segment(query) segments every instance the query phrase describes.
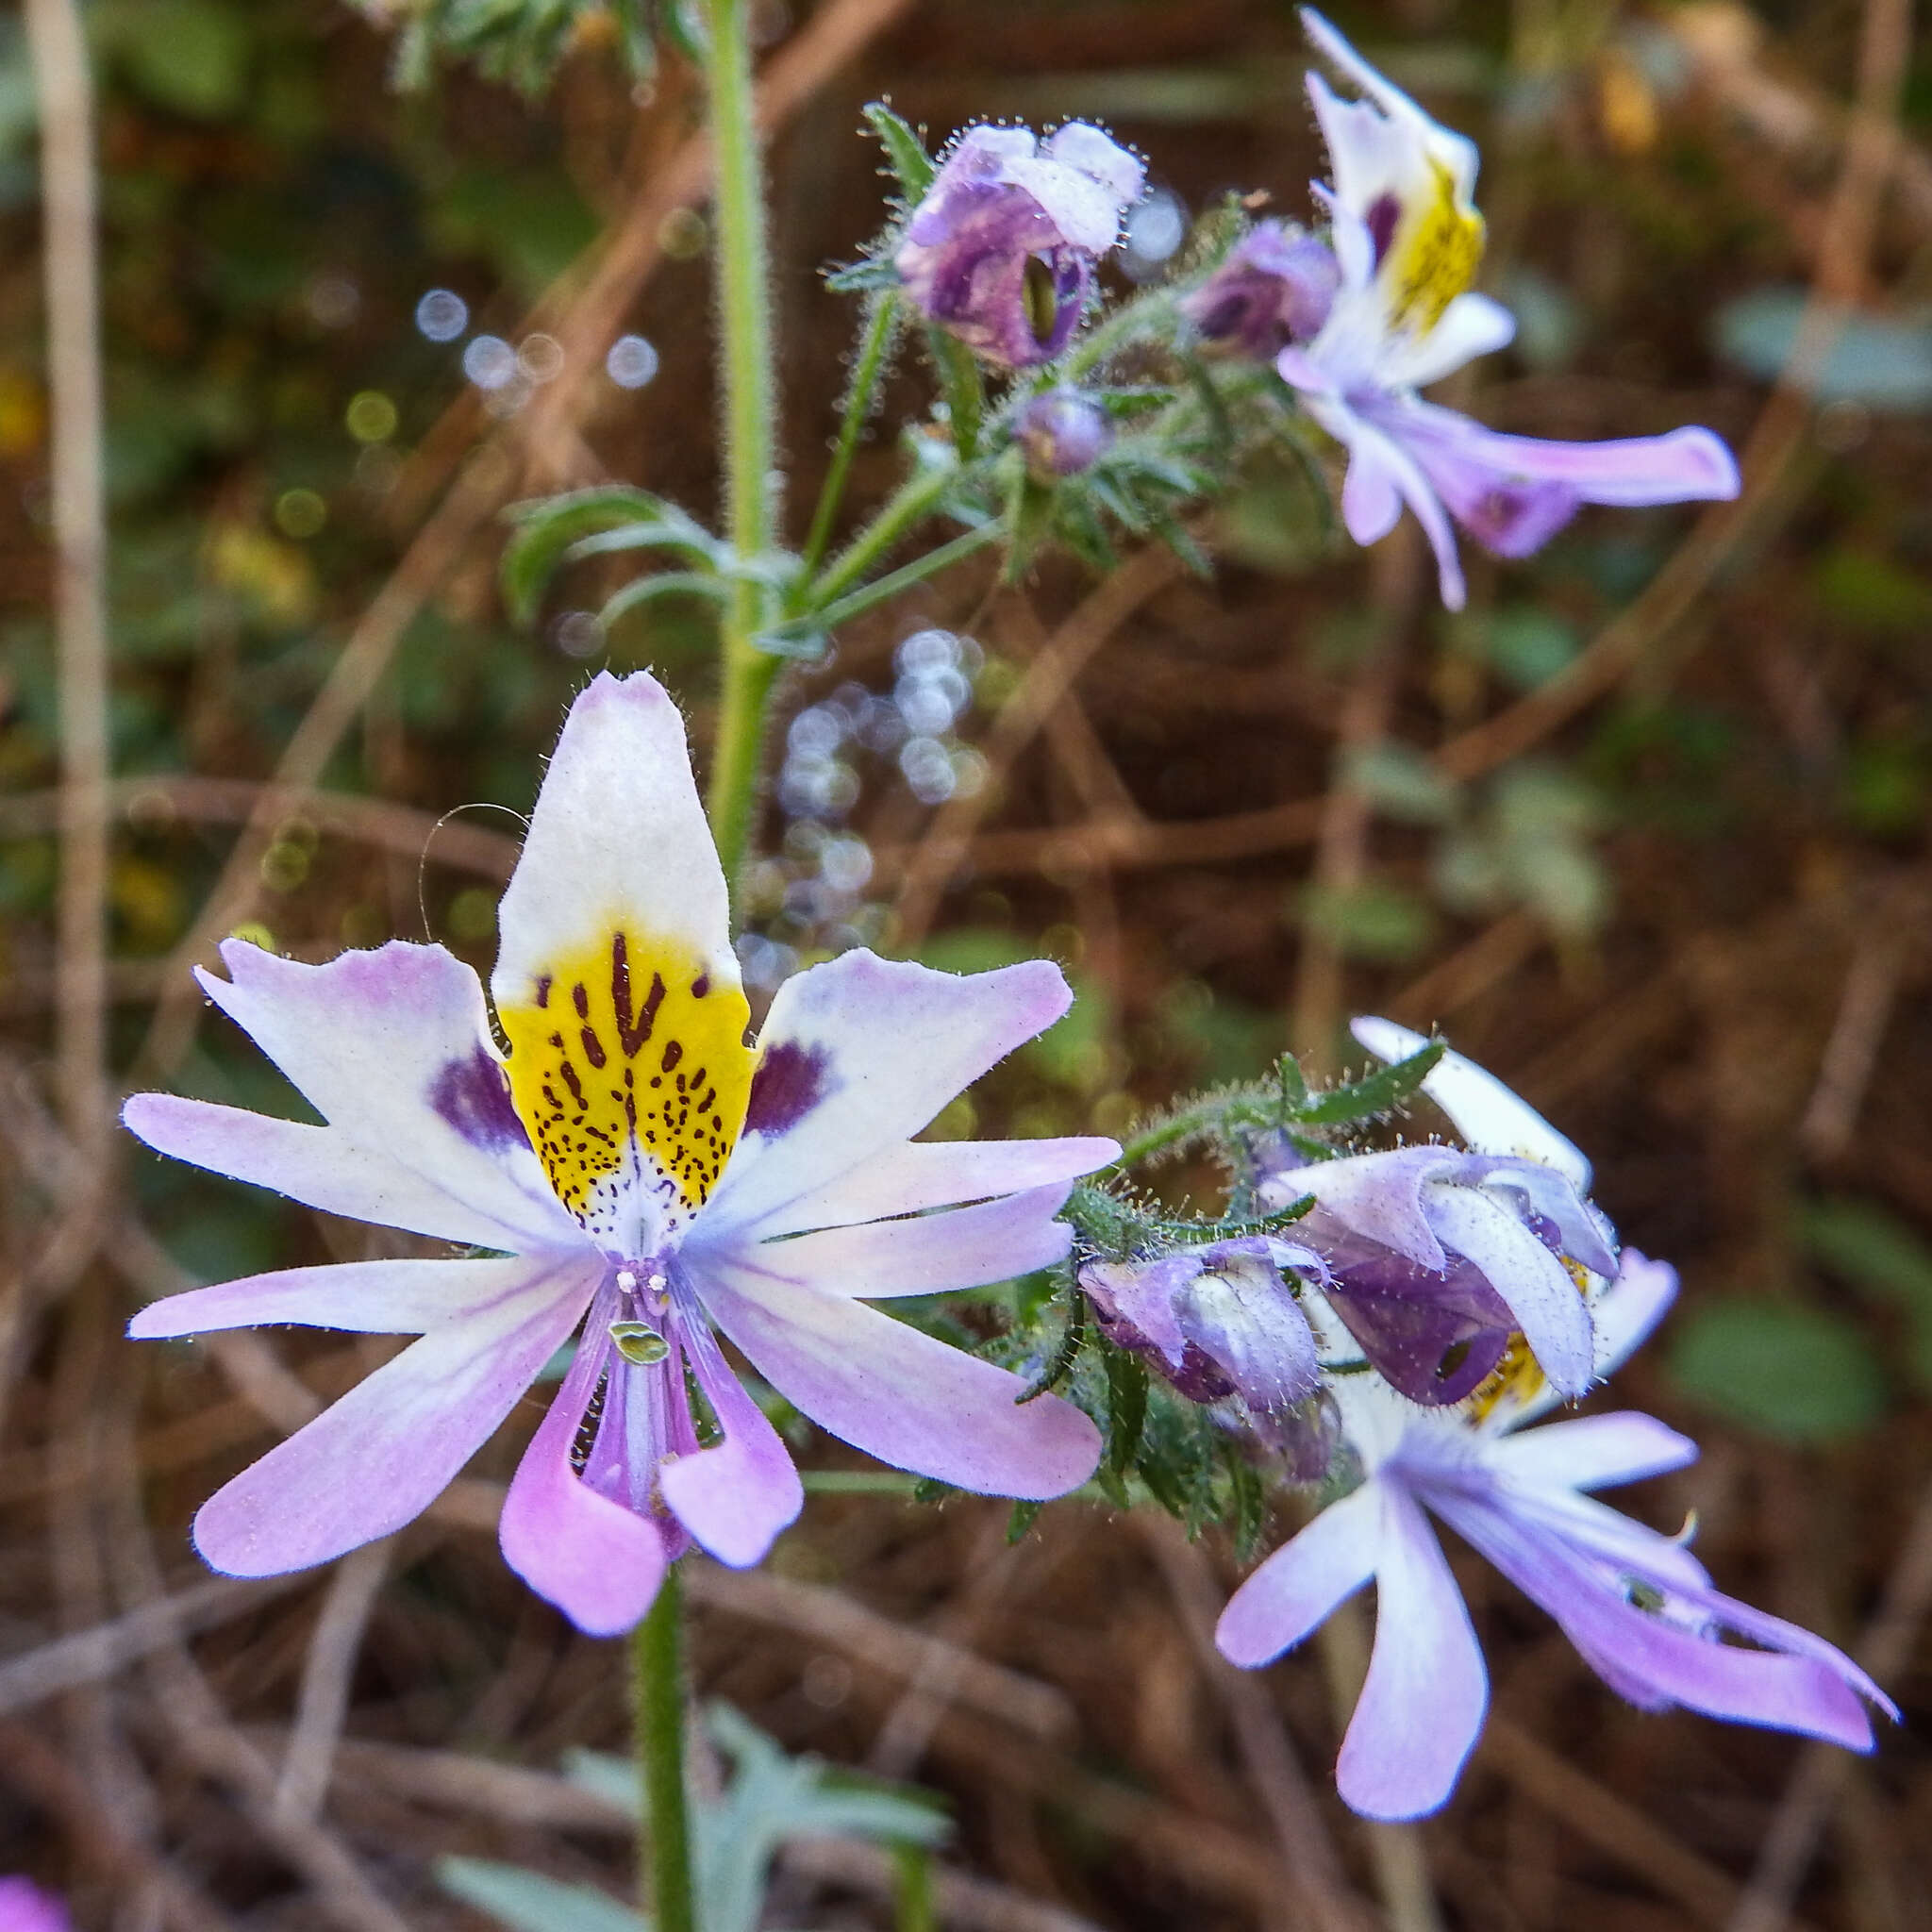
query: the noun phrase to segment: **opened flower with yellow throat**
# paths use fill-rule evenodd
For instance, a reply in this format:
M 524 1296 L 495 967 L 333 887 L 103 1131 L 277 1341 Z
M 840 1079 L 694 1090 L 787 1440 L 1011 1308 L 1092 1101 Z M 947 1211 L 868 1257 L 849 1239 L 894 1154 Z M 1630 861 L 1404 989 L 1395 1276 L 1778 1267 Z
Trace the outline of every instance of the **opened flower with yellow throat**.
M 502 1423 L 558 1348 L 581 1330 L 572 1362 L 511 1482 L 500 1526 L 505 1558 L 587 1631 L 613 1635 L 639 1621 L 674 1559 L 694 1541 L 729 1565 L 756 1563 L 802 1506 L 791 1454 L 720 1350 L 720 1330 L 775 1390 L 830 1433 L 891 1464 L 967 1489 L 1035 1500 L 1077 1488 L 1097 1464 L 1098 1432 L 1074 1407 L 1048 1395 L 1020 1407 L 1021 1379 L 866 1306 L 866 1300 L 967 1289 L 1057 1262 L 1072 1238 L 1057 1215 L 1073 1179 L 1116 1157 L 1106 1139 L 923 1142 L 912 1138 L 965 1087 L 1066 1010 L 1071 997 L 1057 967 L 1039 961 L 961 977 L 856 950 L 783 985 L 755 1047 L 728 932 L 726 887 L 692 781 L 680 716 L 659 684 L 601 675 L 572 707 L 500 912 L 500 952 L 490 988 L 508 1053 L 498 1049 L 477 975 L 441 946 L 396 942 L 311 966 L 231 940 L 222 949 L 230 976 L 201 975 L 208 997 L 250 1034 L 323 1118 L 314 1125 L 158 1093 L 128 1102 L 125 1124 L 152 1148 L 326 1210 L 491 1253 L 483 1257 L 378 1259 L 277 1272 L 175 1295 L 142 1310 L 129 1332 L 142 1339 L 281 1323 L 421 1338 L 209 1499 L 194 1521 L 196 1547 L 218 1571 L 262 1576 L 325 1561 L 411 1521 Z

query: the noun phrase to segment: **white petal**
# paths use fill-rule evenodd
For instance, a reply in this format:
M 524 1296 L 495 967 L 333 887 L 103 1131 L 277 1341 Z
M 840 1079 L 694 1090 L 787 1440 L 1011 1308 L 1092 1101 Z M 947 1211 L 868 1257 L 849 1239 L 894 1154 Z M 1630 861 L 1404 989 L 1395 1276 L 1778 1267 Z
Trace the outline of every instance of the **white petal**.
M 1586 1195 L 1591 1183 L 1591 1167 L 1580 1149 L 1557 1131 L 1504 1082 L 1474 1061 L 1452 1050 L 1444 1054 L 1421 1089 L 1449 1117 L 1465 1143 L 1477 1152 L 1522 1157 L 1554 1167 Z M 1363 1016 L 1350 1023 L 1355 1039 L 1366 1049 L 1390 1064 L 1408 1058 L 1429 1043 L 1426 1037 L 1386 1020 Z
M 1685 1466 L 1698 1458 L 1698 1445 L 1656 1419 L 1639 1412 L 1617 1412 L 1560 1421 L 1518 1432 L 1492 1444 L 1485 1454 L 1491 1467 L 1518 1482 L 1539 1487 L 1587 1490 L 1636 1481 Z
M 1451 300 L 1432 328 L 1421 333 L 1397 335 L 1378 364 L 1384 380 L 1392 386 L 1424 387 L 1442 379 L 1474 358 L 1505 348 L 1514 338 L 1517 326 L 1510 311 L 1488 296 L 1466 291 Z
M 960 977 L 857 949 L 796 975 L 779 988 L 761 1035 L 744 1129 L 721 1183 L 691 1230 L 692 1240 L 708 1243 L 743 1232 L 755 1233 L 919 1130 L 987 1069 L 1064 1014 L 1072 999 L 1058 968 L 1043 960 Z
M 1592 1308 L 1596 1328 L 1596 1374 L 1601 1377 L 1610 1375 L 1647 1339 L 1674 1301 L 1678 1285 L 1677 1272 L 1667 1263 L 1653 1260 L 1630 1247 L 1621 1254 L 1618 1276 L 1604 1289 Z
M 391 1163 L 412 1193 L 425 1185 L 512 1235 L 503 1245 L 574 1244 L 576 1236 L 544 1179 L 510 1104 L 491 1036 L 480 985 L 472 970 L 441 947 L 392 941 L 376 950 L 348 952 L 320 966 L 289 960 L 234 939 L 220 947 L 231 979 L 197 972 L 208 996 L 247 1032 L 345 1142 Z
M 607 952 L 611 930 L 628 930 L 634 945 L 675 946 L 722 988 L 738 988 L 740 975 L 729 940 L 726 886 L 692 777 L 682 718 L 661 685 L 641 671 L 623 680 L 602 673 L 575 701 L 541 786 L 521 858 L 499 908 L 500 950 L 491 987 L 500 1004 L 539 1005 L 538 982 L 565 958 Z

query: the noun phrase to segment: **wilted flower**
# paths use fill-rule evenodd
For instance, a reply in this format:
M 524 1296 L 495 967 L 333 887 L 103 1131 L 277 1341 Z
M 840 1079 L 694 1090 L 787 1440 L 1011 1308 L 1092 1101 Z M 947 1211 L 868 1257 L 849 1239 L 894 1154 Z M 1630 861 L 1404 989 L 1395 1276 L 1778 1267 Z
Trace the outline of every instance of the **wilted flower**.
M 1146 1358 L 1183 1396 L 1206 1404 L 1239 1395 L 1257 1416 L 1290 1409 L 1315 1392 L 1320 1378 L 1314 1337 L 1283 1272 L 1303 1272 L 1320 1279 L 1326 1272 L 1319 1256 L 1294 1243 L 1255 1235 L 1188 1248 L 1151 1259 L 1126 1262 L 1090 1261 L 1079 1269 L 1079 1279 L 1109 1341 Z
M 952 148 L 912 216 L 893 260 L 908 297 L 924 313 L 989 361 L 1012 369 L 1049 361 L 1065 346 L 1092 291 L 1095 264 L 1118 239 L 1122 211 L 1141 194 L 1145 175 L 1138 159 L 1096 127 L 1078 122 L 1064 125 L 1042 144 L 1028 128 L 981 125 L 966 131 Z
M 71 1932 L 71 1920 L 61 1901 L 54 1894 L 39 1887 L 23 1875 L 0 1876 L 0 1932 Z
M 409 1522 L 443 1489 L 582 1323 L 575 1357 L 510 1485 L 500 1529 L 508 1562 L 587 1630 L 612 1634 L 635 1623 L 691 1539 L 731 1565 L 755 1563 L 799 1509 L 802 1487 L 783 1442 L 722 1356 L 714 1323 L 800 1411 L 871 1455 L 968 1489 L 1044 1498 L 1079 1485 L 1098 1459 L 1093 1424 L 1057 1399 L 1016 1407 L 1019 1379 L 864 1306 L 861 1299 L 958 1289 L 1033 1270 L 1064 1255 L 1070 1235 L 1054 1218 L 1071 1179 L 1118 1153 L 1107 1140 L 914 1143 L 909 1138 L 979 1074 L 1067 1009 L 1064 980 L 1044 961 L 961 978 L 855 950 L 786 982 L 755 1049 L 727 931 L 725 883 L 696 797 L 677 709 L 653 678 L 600 676 L 573 705 L 504 900 L 491 994 L 510 1053 L 497 1052 L 476 975 L 441 947 L 395 943 L 313 967 L 228 941 L 229 980 L 202 979 L 325 1119 L 316 1126 L 159 1094 L 131 1100 L 126 1124 L 154 1148 L 333 1212 L 499 1253 L 500 1258 L 387 1259 L 281 1272 L 172 1296 L 134 1318 L 138 1338 L 283 1322 L 422 1338 L 211 1498 L 195 1519 L 196 1546 L 217 1570 L 257 1576 L 319 1563 Z
M 1297 1238 L 1320 1254 L 1329 1273 L 1321 1291 L 1372 1365 L 1409 1400 L 1436 1406 L 1458 1403 L 1504 1367 L 1523 1344 L 1563 1395 L 1581 1396 L 1592 1374 L 1589 1290 L 1617 1270 L 1608 1226 L 1587 1202 L 1590 1168 L 1579 1152 L 1497 1079 L 1452 1052 L 1433 1069 L 1421 1089 L 1451 1116 L 1469 1146 L 1415 1145 L 1263 1171 L 1257 1181 L 1257 1205 L 1274 1209 L 1307 1194 L 1317 1205 L 1296 1224 Z M 1406 1058 L 1427 1041 L 1383 1020 L 1356 1021 L 1356 1037 L 1385 1059 Z
M 1058 389 L 1032 397 L 1021 409 L 1015 424 L 1016 437 L 1026 455 L 1029 470 L 1043 482 L 1078 474 L 1091 467 L 1111 445 L 1115 435 L 1110 416 L 1099 403 L 1073 389 Z
M 1318 239 L 1277 220 L 1259 222 L 1178 306 L 1200 340 L 1259 362 L 1272 360 L 1291 341 L 1308 341 L 1322 330 L 1341 283 L 1341 270 L 1331 250 Z
M 1481 1729 L 1489 1699 L 1486 1667 L 1468 1612 L 1424 1511 L 1440 1517 L 1556 1619 L 1586 1661 L 1614 1690 L 1646 1710 L 1682 1706 L 1721 1719 L 1802 1733 L 1862 1751 L 1873 1741 L 1864 1698 L 1898 1715 L 1871 1678 L 1824 1640 L 1719 1593 L 1685 1544 L 1614 1512 L 1586 1492 L 1673 1470 L 1695 1459 L 1696 1445 L 1646 1414 L 1604 1414 L 1512 1433 L 1556 1401 L 1549 1391 L 1485 1409 L 1419 1410 L 1366 1374 L 1335 1383 L 1344 1433 L 1365 1479 L 1257 1569 L 1229 1602 L 1217 1629 L 1218 1647 L 1236 1665 L 1257 1668 L 1301 1641 L 1371 1578 L 1376 1583 L 1376 1630 L 1369 1672 L 1339 1757 L 1338 1789 L 1355 1810 L 1385 1820 L 1422 1816 L 1444 1804 Z M 1598 1371 L 1607 1374 L 1649 1333 L 1675 1292 L 1674 1272 L 1631 1251 L 1598 1306 Z
M 1524 557 L 1546 541 L 1585 503 L 1634 506 L 1736 496 L 1740 475 L 1727 448 L 1707 428 L 1683 428 L 1661 437 L 1570 444 L 1499 434 L 1456 412 L 1422 402 L 1415 391 L 1511 341 L 1515 324 L 1506 308 L 1470 289 L 1482 253 L 1485 228 L 1472 200 L 1479 156 L 1473 143 L 1435 123 L 1359 57 L 1322 16 L 1304 8 L 1303 22 L 1315 45 L 1367 98 L 1344 103 L 1316 73 L 1308 75 L 1309 93 L 1329 151 L 1334 185 L 1324 191 L 1341 282 L 1318 335 L 1281 350 L 1276 365 L 1313 418 L 1349 450 L 1341 509 L 1351 536 L 1366 545 L 1390 533 L 1407 503 L 1432 543 L 1444 604 L 1461 608 L 1465 592 L 1451 518 L 1496 555 Z

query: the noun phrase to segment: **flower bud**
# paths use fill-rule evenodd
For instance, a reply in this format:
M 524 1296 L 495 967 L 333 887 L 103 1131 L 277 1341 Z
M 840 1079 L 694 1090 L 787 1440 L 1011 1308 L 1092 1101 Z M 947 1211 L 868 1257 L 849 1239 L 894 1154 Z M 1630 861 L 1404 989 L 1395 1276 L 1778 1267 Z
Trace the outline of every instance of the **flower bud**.
M 1016 425 L 1017 437 L 1025 453 L 1029 470 L 1038 480 L 1049 482 L 1084 472 L 1103 456 L 1115 440 L 1112 423 L 1104 407 L 1075 390 L 1061 389 L 1035 396 L 1021 409 Z
M 1321 331 L 1341 283 L 1341 269 L 1326 244 L 1276 220 L 1257 225 L 1179 307 L 1202 341 L 1254 361 L 1270 361 L 1291 341 L 1307 341 Z
M 1066 345 L 1092 290 L 1094 265 L 1116 243 L 1122 211 L 1140 195 L 1144 175 L 1138 159 L 1091 125 L 1070 122 L 1041 144 L 1029 129 L 980 126 L 971 129 L 955 144 L 912 216 L 894 261 L 909 301 L 987 361 L 1008 368 L 1030 367 L 1050 360 Z
M 1250 1236 L 1184 1250 L 1152 1259 L 1128 1263 L 1088 1262 L 1078 1277 L 1110 1341 L 1142 1357 L 1190 1401 L 1209 1403 L 1239 1395 L 1257 1415 L 1278 1414 L 1307 1399 L 1318 1388 L 1314 1336 L 1282 1274 L 1284 1268 L 1325 1274 L 1320 1259 L 1307 1250 L 1288 1242 Z

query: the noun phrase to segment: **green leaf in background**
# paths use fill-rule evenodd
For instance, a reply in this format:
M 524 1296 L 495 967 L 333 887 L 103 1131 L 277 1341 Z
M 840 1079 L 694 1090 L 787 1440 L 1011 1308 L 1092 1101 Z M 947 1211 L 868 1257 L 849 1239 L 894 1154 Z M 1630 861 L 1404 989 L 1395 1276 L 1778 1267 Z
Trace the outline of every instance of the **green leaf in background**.
M 1851 314 L 1844 318 L 1822 365 L 1807 387 L 1820 402 L 1848 401 L 1906 414 L 1932 409 L 1932 327 L 1925 320 Z M 1717 312 L 1713 333 L 1718 353 L 1749 375 L 1768 380 L 1781 376 L 1795 341 L 1807 296 L 1796 289 L 1764 289 L 1737 299 Z
M 1728 1421 L 1788 1442 L 1815 1443 L 1843 1440 L 1860 1433 L 1876 1422 L 1887 1405 L 1884 1376 L 1874 1348 L 1856 1323 L 1824 1310 L 1761 1298 L 1736 1297 L 1693 1308 L 1679 1320 L 1670 1354 L 1671 1374 L 1687 1395 Z
M 1804 1248 L 1818 1263 L 1872 1299 L 1901 1310 L 1911 1328 L 1911 1370 L 1921 1388 L 1932 1393 L 1932 1246 L 1899 1218 L 1870 1203 L 1849 1198 L 1810 1203 L 1799 1208 L 1797 1227 Z
M 1457 807 L 1458 786 L 1443 776 L 1421 752 L 1397 741 L 1385 739 L 1348 748 L 1344 755 L 1342 769 L 1344 782 L 1367 795 L 1378 810 L 1391 819 L 1410 824 L 1444 824 L 1454 817 Z
M 232 115 L 245 104 L 249 82 L 251 31 L 247 8 L 212 0 L 118 0 L 92 10 L 91 25 L 97 46 L 114 58 L 135 88 L 157 105 L 185 116 L 208 120 Z
M 1575 626 L 1554 613 L 1534 606 L 1517 605 L 1488 613 L 1451 620 L 1450 633 L 1458 646 L 1485 662 L 1498 676 L 1517 690 L 1528 691 L 1547 683 L 1566 669 L 1583 648 Z
M 566 1884 L 513 1865 L 461 1857 L 444 1857 L 434 1867 L 438 1883 L 446 1890 L 517 1932 L 650 1932 L 651 1922 L 604 1893 L 590 1887 Z
M 531 622 L 548 580 L 567 556 L 592 555 L 614 549 L 665 548 L 708 569 L 716 569 L 718 546 L 708 531 L 687 513 L 649 491 L 627 486 L 602 486 L 514 506 L 508 514 L 515 526 L 501 558 L 500 577 L 505 602 L 517 623 Z
M 1304 924 L 1332 941 L 1348 957 L 1384 963 L 1400 963 L 1416 958 L 1427 948 L 1436 932 L 1436 916 L 1424 898 L 1393 884 L 1370 881 L 1346 890 L 1312 885 L 1295 893 L 1293 903 Z

